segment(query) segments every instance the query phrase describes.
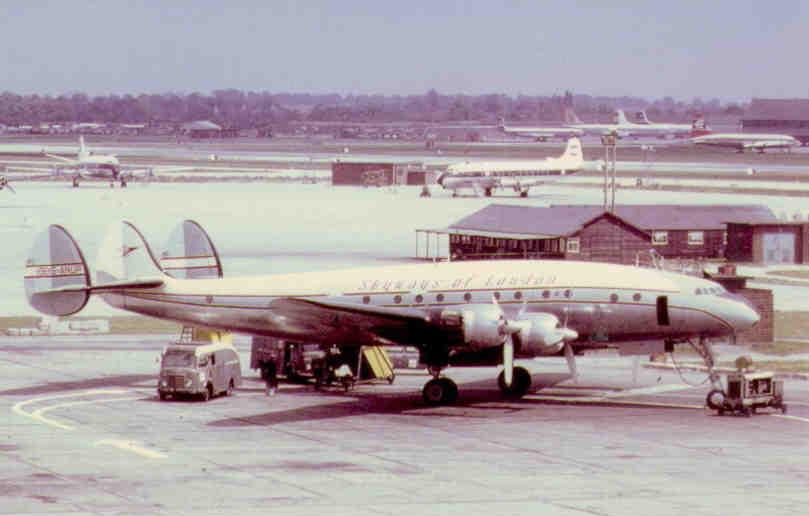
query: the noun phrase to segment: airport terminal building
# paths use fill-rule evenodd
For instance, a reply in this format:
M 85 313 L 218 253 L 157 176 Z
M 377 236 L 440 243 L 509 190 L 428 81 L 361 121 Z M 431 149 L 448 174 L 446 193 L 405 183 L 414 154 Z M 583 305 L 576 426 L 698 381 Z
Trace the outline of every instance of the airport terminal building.
M 723 259 L 728 245 L 727 221 L 740 221 L 750 224 L 776 225 L 780 222 L 768 207 L 753 205 L 691 205 L 619 205 L 612 214 L 601 206 L 585 205 L 557 205 L 538 207 L 492 204 L 436 232 L 448 235 L 450 256 L 452 260 L 512 258 L 549 259 L 566 259 L 634 264 L 648 259 L 650 253 L 666 258 L 695 259 Z
M 742 120 L 742 131 L 749 133 L 762 133 L 785 134 L 793 136 L 805 145 L 809 142 L 809 99 L 775 99 L 753 98 L 748 112 Z

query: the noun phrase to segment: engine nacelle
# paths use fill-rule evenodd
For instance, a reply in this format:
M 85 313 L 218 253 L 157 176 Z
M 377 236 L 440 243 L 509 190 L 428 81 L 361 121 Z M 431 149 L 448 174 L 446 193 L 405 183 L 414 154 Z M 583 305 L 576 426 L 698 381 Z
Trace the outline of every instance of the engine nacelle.
M 502 309 L 494 304 L 489 305 L 469 305 L 461 309 L 451 309 L 443 310 L 440 314 L 440 323 L 445 329 L 456 330 L 460 332 L 464 344 L 475 350 L 489 348 L 503 344 L 505 337 L 505 327 L 506 323 Z
M 576 332 L 567 328 L 559 327 L 559 320 L 555 315 L 546 313 L 536 313 L 532 314 L 523 314 L 520 319 L 510 323 L 521 328 L 514 338 L 519 342 L 518 352 L 533 355 L 551 355 L 559 353 L 563 348 L 566 341 L 574 340 L 579 337 Z

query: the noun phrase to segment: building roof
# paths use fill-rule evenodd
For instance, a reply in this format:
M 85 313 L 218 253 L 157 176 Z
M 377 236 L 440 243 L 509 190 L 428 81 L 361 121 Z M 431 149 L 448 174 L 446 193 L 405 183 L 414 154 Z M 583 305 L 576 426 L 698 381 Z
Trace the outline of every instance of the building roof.
M 210 121 L 204 120 L 200 121 L 196 121 L 183 124 L 182 129 L 187 131 L 196 130 L 210 130 L 221 131 L 222 127 Z
M 753 98 L 749 109 L 749 113 L 744 117 L 745 119 L 792 120 L 809 120 L 809 99 L 802 98 L 784 99 L 775 99 Z
M 578 231 L 586 224 L 604 213 L 602 206 L 588 205 L 558 205 L 539 207 L 492 204 L 450 225 L 447 230 L 453 233 L 479 232 L 521 235 L 534 235 L 538 238 L 570 235 Z M 768 207 L 753 205 L 616 205 L 615 216 L 628 224 L 644 231 L 661 230 L 725 230 L 725 221 L 736 220 L 756 223 L 779 222 L 774 213 Z

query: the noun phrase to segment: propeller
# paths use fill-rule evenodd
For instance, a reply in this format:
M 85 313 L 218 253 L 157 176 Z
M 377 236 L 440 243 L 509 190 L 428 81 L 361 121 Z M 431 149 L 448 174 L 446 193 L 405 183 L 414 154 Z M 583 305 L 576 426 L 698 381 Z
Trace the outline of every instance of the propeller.
M 514 347 L 513 334 L 518 332 L 523 329 L 519 322 L 509 322 L 505 317 L 504 313 L 501 320 L 500 333 L 504 336 L 503 347 L 504 382 L 507 387 L 511 386 L 513 381 L 514 363 Z M 526 309 L 527 304 L 524 300 L 522 307 L 517 318 L 524 313 Z M 492 295 L 492 299 L 493 305 L 500 306 L 496 296 Z

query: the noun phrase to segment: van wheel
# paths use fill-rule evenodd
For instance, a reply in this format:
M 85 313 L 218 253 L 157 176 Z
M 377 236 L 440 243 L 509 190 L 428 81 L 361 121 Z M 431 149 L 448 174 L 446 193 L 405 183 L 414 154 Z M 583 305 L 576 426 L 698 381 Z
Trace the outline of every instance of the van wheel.
M 233 379 L 230 379 L 226 393 L 226 396 L 231 396 L 233 395 L 234 387 L 234 383 Z
M 201 394 L 201 399 L 204 403 L 213 397 L 213 392 L 212 385 L 208 384 L 206 388 Z

